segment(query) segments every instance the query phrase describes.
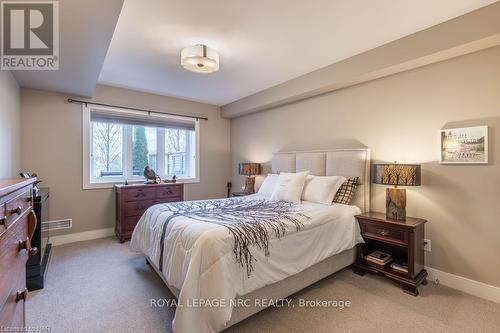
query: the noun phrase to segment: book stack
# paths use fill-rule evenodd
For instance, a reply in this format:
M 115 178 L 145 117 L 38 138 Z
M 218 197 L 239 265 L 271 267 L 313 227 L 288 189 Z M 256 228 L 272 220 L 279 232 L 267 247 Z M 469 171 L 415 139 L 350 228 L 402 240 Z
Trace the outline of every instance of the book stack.
M 396 259 L 391 263 L 390 267 L 395 271 L 404 274 L 408 274 L 408 267 L 407 262 L 401 259 Z
M 384 269 L 387 264 L 391 262 L 393 258 L 391 254 L 380 251 L 376 251 L 366 256 L 365 257 L 366 260 L 368 264 L 379 268 Z

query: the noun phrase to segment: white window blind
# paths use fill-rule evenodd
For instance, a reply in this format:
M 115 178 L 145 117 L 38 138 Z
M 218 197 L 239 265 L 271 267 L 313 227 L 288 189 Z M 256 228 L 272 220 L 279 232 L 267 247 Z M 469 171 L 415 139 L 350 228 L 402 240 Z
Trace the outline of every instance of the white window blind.
M 117 112 L 117 111 L 106 110 L 91 108 L 90 120 L 93 122 L 108 122 L 127 125 L 138 125 L 150 127 L 175 128 L 181 128 L 191 130 L 195 130 L 196 119 L 192 118 L 174 116 L 164 115 L 152 112 L 148 113 L 139 111 L 135 112 L 126 110 Z

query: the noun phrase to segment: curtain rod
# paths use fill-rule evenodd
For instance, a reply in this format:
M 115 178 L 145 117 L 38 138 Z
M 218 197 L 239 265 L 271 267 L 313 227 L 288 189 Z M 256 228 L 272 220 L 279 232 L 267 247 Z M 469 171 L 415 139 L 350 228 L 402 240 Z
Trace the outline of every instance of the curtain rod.
M 136 111 L 147 112 L 149 116 L 152 113 L 165 114 L 169 115 L 185 117 L 189 118 L 193 118 L 197 120 L 201 119 L 202 120 L 208 120 L 208 118 L 203 116 L 189 115 L 167 112 L 144 109 L 115 105 L 86 101 L 73 99 L 68 97 L 67 102 L 70 103 L 84 104 L 86 105 L 88 104 L 109 107 L 114 107 L 119 108 Z

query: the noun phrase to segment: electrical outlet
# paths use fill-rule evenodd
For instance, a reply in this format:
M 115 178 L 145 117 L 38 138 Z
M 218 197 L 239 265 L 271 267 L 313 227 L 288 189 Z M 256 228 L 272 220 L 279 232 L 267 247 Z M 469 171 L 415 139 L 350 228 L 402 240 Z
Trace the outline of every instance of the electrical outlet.
M 427 239 L 424 239 L 424 251 L 432 252 L 431 251 L 431 240 Z

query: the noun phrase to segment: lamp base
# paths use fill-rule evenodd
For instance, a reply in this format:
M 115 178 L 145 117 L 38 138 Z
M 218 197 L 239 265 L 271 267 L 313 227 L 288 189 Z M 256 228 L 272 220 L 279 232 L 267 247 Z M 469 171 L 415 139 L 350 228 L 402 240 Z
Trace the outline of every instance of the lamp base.
M 390 188 L 386 188 L 386 216 L 388 219 L 399 220 L 403 221 L 406 220 L 406 189 Z
M 246 182 L 245 185 L 244 192 L 248 194 L 252 194 L 255 193 L 255 177 L 252 177 L 250 176 L 246 178 Z

